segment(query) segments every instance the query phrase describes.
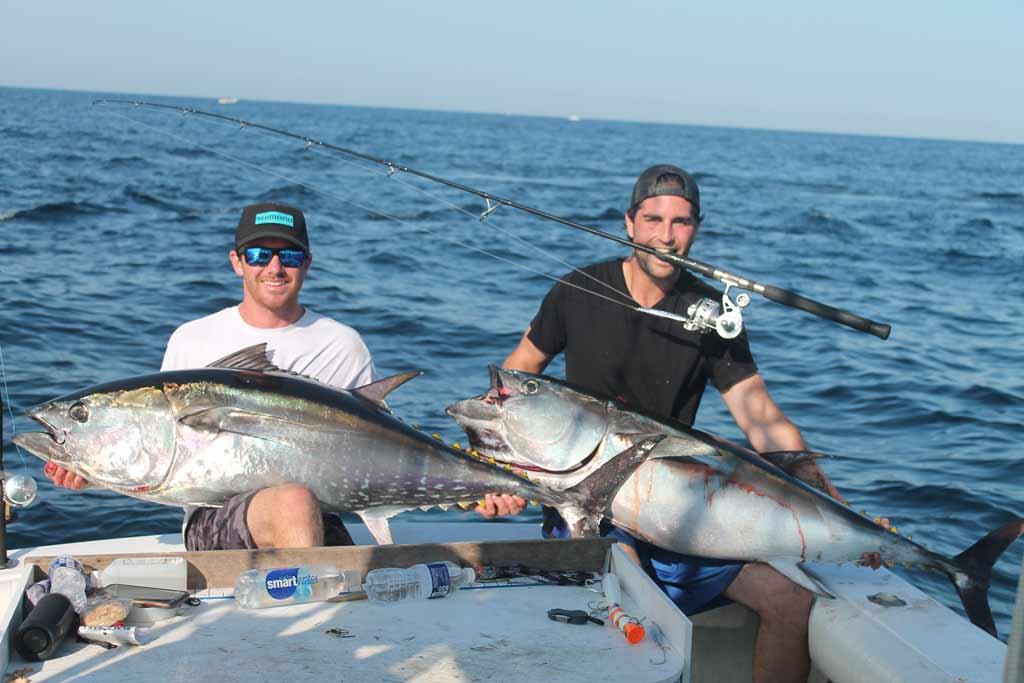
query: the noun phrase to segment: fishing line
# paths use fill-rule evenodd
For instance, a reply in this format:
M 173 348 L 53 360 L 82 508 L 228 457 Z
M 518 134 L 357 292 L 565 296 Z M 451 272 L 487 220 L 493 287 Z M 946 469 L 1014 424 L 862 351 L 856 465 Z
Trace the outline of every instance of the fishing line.
M 579 290 L 634 311 L 646 312 L 647 310 L 613 298 L 481 248 L 429 227 L 414 224 L 330 191 L 322 189 L 303 180 L 267 168 L 227 152 L 203 144 L 186 136 L 177 134 L 128 116 L 110 112 L 114 116 L 124 119 L 182 143 L 195 146 L 243 165 L 267 175 L 271 175 L 380 217 L 417 230 L 421 230 L 469 250 L 474 251 L 520 269 Z M 504 229 L 492 224 L 494 228 L 506 236 L 516 240 L 569 268 L 605 286 L 626 299 L 633 299 L 629 295 L 620 291 L 612 285 L 601 281 Z M 458 211 L 475 218 L 475 214 L 447 200 L 399 179 L 398 182 Z M 388 175 L 335 155 L 330 157 L 373 175 Z M 269 137 L 279 137 L 250 127 L 253 132 Z M 305 149 L 314 149 L 308 145 Z
M 374 176 L 380 176 L 399 184 L 408 189 L 416 191 L 442 205 L 485 223 L 497 207 L 489 207 L 482 216 L 467 209 L 443 197 L 407 181 L 393 172 L 384 172 L 359 164 L 340 153 L 322 145 L 317 145 L 307 142 L 304 146 L 304 150 L 327 155 L 332 159 Z M 508 230 L 497 225 L 492 219 L 488 224 L 500 233 L 550 259 L 623 297 L 638 304 L 628 292 L 623 292 L 610 283 L 604 282 Z M 600 294 L 545 273 L 524 267 L 527 270 L 599 297 Z M 240 128 L 269 139 L 280 140 L 281 136 L 252 126 Z M 475 249 L 480 252 L 507 263 L 511 262 L 483 250 Z M 633 310 L 638 309 L 623 302 L 615 302 Z M 438 234 L 427 228 L 423 228 L 432 234 Z M 215 153 L 215 149 L 205 148 Z M 211 124 L 220 123 L 211 120 Z M 601 297 L 610 301 L 609 297 Z
M 11 433 L 16 433 L 16 420 L 11 403 L 3 351 L 3 345 L 0 343 L 0 376 L 3 382 L 4 400 L 11 418 Z M 20 447 L 12 442 L 16 450 L 20 457 L 23 468 L 27 470 L 27 462 L 25 456 Z M 0 472 L 1 477 L 4 473 Z
M 372 175 L 382 176 L 407 188 L 415 191 L 435 201 L 467 216 L 484 222 L 488 220 L 496 207 L 489 207 L 483 216 L 476 214 L 453 202 L 405 180 L 395 173 L 379 171 L 375 169 L 362 166 L 335 151 L 320 145 L 315 146 L 307 145 L 306 150 L 323 153 L 340 162 L 365 171 Z M 610 290 L 626 299 L 635 301 L 629 293 L 621 291 L 613 285 L 603 281 L 578 268 L 510 231 L 496 225 L 492 219 L 488 224 L 507 237 L 525 246 L 571 270 Z M 255 132 L 269 138 L 278 136 L 268 132 L 250 128 Z M 570 286 L 575 286 L 563 280 L 546 276 Z M 598 293 L 576 286 L 579 289 L 599 296 Z
M 811 313 L 817 316 L 884 339 L 888 338 L 892 327 L 809 298 L 787 289 L 755 281 L 683 255 L 661 251 L 649 245 L 581 224 L 573 220 L 445 178 L 349 148 L 342 147 L 266 125 L 197 109 L 149 102 L 117 99 L 96 99 L 93 104 L 127 106 L 194 116 L 204 120 L 228 122 L 240 128 L 251 128 L 269 133 L 277 137 L 301 141 L 307 149 L 317 147 L 386 167 L 388 176 L 401 172 L 479 197 L 486 202 L 487 209 L 478 216 L 482 222 L 499 208 L 504 206 L 630 247 L 635 251 L 642 251 L 674 265 L 724 283 L 727 289 L 722 296 L 722 316 L 710 309 L 689 311 L 690 318 L 639 307 L 629 307 L 636 311 L 675 319 L 692 329 L 716 329 L 722 337 L 731 338 L 740 333 L 742 322 L 737 308 L 728 298 L 729 288 L 744 289 L 758 294 L 774 302 Z M 740 309 L 747 304 L 739 303 Z
M 382 176 L 467 216 L 484 222 L 497 207 L 489 208 L 482 217 L 457 204 L 404 180 L 392 170 L 386 172 L 362 165 L 333 149 L 306 139 L 303 150 L 327 154 L 332 160 L 337 161 L 373 176 Z M 621 291 L 613 285 L 602 281 L 498 225 L 491 219 L 490 224 L 495 230 L 546 257 L 604 287 L 630 301 L 635 301 L 628 292 Z M 281 141 L 282 135 L 253 126 L 237 126 L 233 122 L 199 117 L 199 121 L 213 125 L 218 125 L 235 130 L 246 130 L 269 139 Z M 377 215 L 408 225 L 398 219 L 339 196 L 329 194 L 307 183 L 291 180 L 312 191 L 329 196 Z M 226 153 L 188 138 L 178 137 L 162 129 L 139 122 L 143 126 L 214 153 L 233 158 Z M 534 269 L 519 265 L 515 266 L 596 296 L 600 294 Z M 517 264 L 489 252 L 457 241 L 453 238 L 447 238 L 452 242 L 513 265 Z M 640 310 L 623 302 L 601 297 L 634 310 Z M 439 234 L 429 228 L 418 226 L 434 236 Z M 138 120 L 122 115 L 117 115 L 134 122 Z M 248 162 L 243 162 L 260 170 L 264 169 Z M 184 119 L 190 112 L 179 112 Z M 159 109 L 159 113 L 172 113 Z

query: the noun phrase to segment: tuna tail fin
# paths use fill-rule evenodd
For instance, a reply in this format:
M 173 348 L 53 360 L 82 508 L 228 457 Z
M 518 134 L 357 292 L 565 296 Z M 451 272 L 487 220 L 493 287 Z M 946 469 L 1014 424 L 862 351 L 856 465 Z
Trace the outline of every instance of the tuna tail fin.
M 597 536 L 602 519 L 618 490 L 634 471 L 647 460 L 654 448 L 664 439 L 666 435 L 652 435 L 637 442 L 632 446 L 616 455 L 580 483 L 564 492 L 569 501 L 556 506 L 568 525 L 572 537 Z
M 988 601 L 988 591 L 992 568 L 999 557 L 1024 531 L 1024 519 L 1017 518 L 990 533 L 969 548 L 953 558 L 953 563 L 959 571 L 949 572 L 950 578 L 954 584 L 970 621 L 995 637 L 997 633 Z

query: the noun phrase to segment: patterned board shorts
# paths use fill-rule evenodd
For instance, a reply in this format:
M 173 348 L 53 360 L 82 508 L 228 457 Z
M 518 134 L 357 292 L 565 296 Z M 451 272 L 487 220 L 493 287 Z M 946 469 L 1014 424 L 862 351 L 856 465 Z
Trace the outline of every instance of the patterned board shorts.
M 224 549 L 254 549 L 258 547 L 251 535 L 246 522 L 249 505 L 252 499 L 260 490 L 256 490 L 234 496 L 221 508 L 201 508 L 195 511 L 189 520 L 185 535 L 186 550 L 193 551 Z M 338 515 L 326 513 L 323 516 L 324 546 L 335 546 L 354 545 L 353 541 Z

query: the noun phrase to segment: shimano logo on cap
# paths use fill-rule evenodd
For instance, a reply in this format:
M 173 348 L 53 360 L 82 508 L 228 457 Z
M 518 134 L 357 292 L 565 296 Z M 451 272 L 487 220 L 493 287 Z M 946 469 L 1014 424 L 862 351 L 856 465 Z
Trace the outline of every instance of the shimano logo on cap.
M 294 218 L 290 215 L 282 212 L 272 211 L 255 214 L 254 221 L 255 226 L 269 223 L 283 225 L 294 229 Z

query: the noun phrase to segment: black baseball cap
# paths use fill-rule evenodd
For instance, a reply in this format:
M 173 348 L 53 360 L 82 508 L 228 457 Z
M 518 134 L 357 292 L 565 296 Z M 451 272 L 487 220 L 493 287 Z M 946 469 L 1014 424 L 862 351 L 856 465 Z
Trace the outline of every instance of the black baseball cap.
M 237 249 L 257 239 L 273 237 L 285 240 L 308 251 L 309 245 L 304 215 L 299 209 L 287 205 L 271 203 L 259 203 L 244 207 L 235 235 L 235 248 Z
M 636 207 L 646 199 L 655 196 L 677 196 L 685 199 L 692 204 L 695 216 L 699 220 L 701 215 L 699 189 L 696 182 L 690 174 L 675 165 L 662 164 L 650 167 L 641 173 L 634 186 L 630 208 L 631 212 L 635 211 Z

